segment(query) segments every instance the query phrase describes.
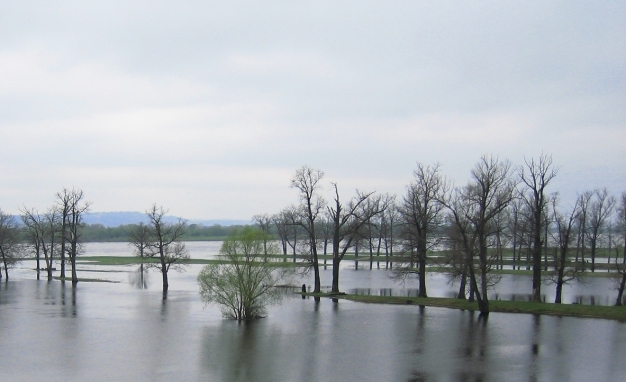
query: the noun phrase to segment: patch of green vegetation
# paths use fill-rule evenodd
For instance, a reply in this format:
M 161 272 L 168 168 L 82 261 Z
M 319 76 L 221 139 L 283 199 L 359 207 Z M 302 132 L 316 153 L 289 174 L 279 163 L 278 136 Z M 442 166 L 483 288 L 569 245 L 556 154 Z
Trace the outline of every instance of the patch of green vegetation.
M 131 256 L 82 256 L 77 258 L 77 263 L 85 265 L 113 265 L 111 266 L 120 265 L 140 265 L 142 262 L 142 258 Z M 185 260 L 180 262 L 184 264 L 198 264 L 202 265 L 211 264 L 224 264 L 228 262 L 221 259 L 192 259 Z M 300 263 L 295 263 L 291 261 L 278 261 L 278 259 L 270 264 L 273 266 L 280 267 L 299 267 L 303 265 Z M 143 258 L 143 262 L 145 264 L 158 263 L 160 259 L 156 258 Z
M 596 318 L 626 321 L 626 306 L 597 306 L 573 304 L 538 303 L 532 302 L 492 300 L 489 303 L 491 312 L 537 314 L 546 315 Z M 315 296 L 338 298 L 359 302 L 368 303 L 414 305 L 418 305 L 449 308 L 474 311 L 478 311 L 478 306 L 476 302 L 470 302 L 466 300 L 450 298 L 436 298 L 430 297 L 426 298 L 412 297 L 359 295 L 333 294 L 319 293 L 321 294 L 304 294 Z
M 131 265 L 136 264 L 138 265 L 142 262 L 140 257 L 126 256 L 79 256 L 76 261 L 78 264 L 101 265 Z M 157 259 L 149 258 L 144 258 L 142 263 L 153 263 L 158 261 Z

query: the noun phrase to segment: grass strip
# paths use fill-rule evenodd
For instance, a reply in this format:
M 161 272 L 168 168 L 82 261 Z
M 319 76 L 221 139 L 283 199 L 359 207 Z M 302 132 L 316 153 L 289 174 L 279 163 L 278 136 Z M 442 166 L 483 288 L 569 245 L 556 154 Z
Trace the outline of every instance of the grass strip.
M 78 278 L 78 282 L 92 282 L 113 283 L 120 283 L 117 281 L 107 280 L 103 279 L 85 278 Z M 53 279 L 61 281 L 66 281 L 71 283 L 73 278 L 69 277 L 53 277 Z
M 142 259 L 138 257 L 128 256 L 81 256 L 77 258 L 77 264 L 88 265 L 139 265 L 143 262 L 145 264 L 156 264 L 160 262 L 159 257 L 145 258 Z M 202 265 L 211 264 L 225 264 L 229 262 L 227 261 L 219 259 L 192 259 L 182 260 L 176 263 L 179 264 L 198 264 Z M 278 261 L 274 261 L 269 264 L 276 267 L 299 267 L 303 264 L 298 263 Z
M 534 302 L 514 301 L 489 300 L 490 312 L 509 313 L 517 313 L 592 318 L 608 319 L 622 321 L 626 321 L 626 306 L 599 306 L 571 304 L 538 303 Z M 318 294 L 308 293 L 304 295 L 343 299 L 357 302 L 385 304 L 416 305 L 448 308 L 464 310 L 478 311 L 478 306 L 476 302 L 470 302 L 466 300 L 450 298 L 426 297 L 428 298 L 393 296 L 380 296 L 318 293 Z

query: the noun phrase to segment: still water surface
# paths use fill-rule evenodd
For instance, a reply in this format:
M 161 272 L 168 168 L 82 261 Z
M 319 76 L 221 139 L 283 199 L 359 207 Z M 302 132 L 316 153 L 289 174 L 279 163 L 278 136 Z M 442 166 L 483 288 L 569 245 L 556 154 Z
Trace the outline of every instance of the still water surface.
M 195 278 L 202 266 L 190 266 L 185 273 L 171 273 L 170 290 L 166 300 L 162 300 L 159 274 L 150 273 L 147 289 L 139 289 L 132 283 L 134 267 L 118 267 L 97 277 L 120 281 L 116 283 L 80 283 L 75 291 L 69 283 L 38 281 L 32 278 L 33 271 L 26 268 L 16 269 L 10 282 L 0 284 L 0 380 L 93 381 L 127 380 L 132 381 L 537 381 L 626 381 L 626 324 L 605 320 L 492 313 L 486 322 L 469 312 L 430 307 L 374 305 L 324 299 L 319 302 L 288 293 L 282 304 L 270 308 L 267 318 L 244 324 L 222 319 L 216 307 L 204 307 L 198 296 Z M 342 275 L 342 289 L 391 289 L 398 294 L 409 293 L 416 286 L 411 282 L 401 286 L 389 279 L 384 270 L 355 270 L 347 268 Z M 445 278 L 430 279 L 431 295 L 447 294 Z M 519 288 L 524 280 L 511 279 L 507 288 Z M 322 272 L 322 284 L 330 283 L 330 269 Z M 81 277 L 91 277 L 97 273 L 86 270 Z

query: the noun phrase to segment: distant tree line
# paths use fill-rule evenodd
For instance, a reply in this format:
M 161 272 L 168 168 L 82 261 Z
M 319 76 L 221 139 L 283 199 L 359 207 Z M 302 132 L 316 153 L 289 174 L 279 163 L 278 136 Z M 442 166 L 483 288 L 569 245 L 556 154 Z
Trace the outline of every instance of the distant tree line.
M 459 286 L 458 298 L 476 300 L 482 313 L 489 313 L 488 291 L 499 281 L 500 273 L 493 270 L 507 268 L 532 270 L 532 301 L 541 301 L 541 285 L 547 282 L 556 285 L 556 303 L 561 302 L 562 289 L 565 284 L 577 281 L 583 272 L 610 271 L 619 276 L 617 304 L 621 304 L 626 276 L 626 191 L 618 200 L 604 188 L 581 192 L 571 206 L 561 202 L 558 192 L 548 189 L 559 170 L 549 155 L 542 154 L 539 158 L 526 159 L 522 165 L 514 166 L 508 161 L 489 155 L 483 156 L 471 170 L 471 179 L 466 185 L 458 186 L 443 175 L 439 164 L 427 165 L 419 163 L 403 196 L 358 191 L 348 198 L 341 197 L 338 183 L 329 182 L 324 194 L 323 171 L 305 166 L 296 170 L 290 184 L 297 192 L 300 201 L 274 214 L 262 214 L 252 217 L 258 227 L 278 240 L 282 254 L 296 261 L 302 258 L 313 271 L 315 292 L 321 291 L 319 266 L 331 256 L 333 269 L 331 293 L 339 293 L 339 265 L 348 253 L 358 261 L 369 260 L 370 269 L 384 257 L 384 266 L 400 278 L 416 274 L 419 280 L 419 296 L 427 297 L 426 273 L 431 266 L 443 269 Z
M 106 227 L 101 224 L 92 224 L 90 225 L 85 225 L 83 229 L 83 242 L 127 242 L 131 233 L 139 224 L 127 224 L 114 227 Z M 198 224 L 190 224 L 186 226 L 185 231 L 181 237 L 181 241 L 206 241 L 223 240 L 227 237 L 234 231 L 243 227 L 240 225 L 226 226 L 218 225 L 206 226 Z
M 36 259 L 37 280 L 42 270 L 46 272 L 48 280 L 52 280 L 55 261 L 60 264 L 60 280 L 66 280 L 66 264 L 71 265 L 71 279 L 73 287 L 78 283 L 76 267 L 76 258 L 83 252 L 82 237 L 84 225 L 83 218 L 84 213 L 88 211 L 91 203 L 84 200 L 84 192 L 78 188 L 64 189 L 57 193 L 54 204 L 44 213 L 24 207 L 21 208 L 23 228 L 20 230 L 14 216 L 6 220 L 9 224 L 0 226 L 0 237 L 4 231 L 12 231 L 12 240 L 19 240 L 20 232 L 25 242 L 21 245 L 13 245 L 8 257 L 15 263 L 19 255 L 33 255 Z M 4 265 L 5 273 L 10 265 L 5 262 Z M 40 267 L 42 259 L 46 267 Z M 7 272 L 5 278 L 9 277 Z

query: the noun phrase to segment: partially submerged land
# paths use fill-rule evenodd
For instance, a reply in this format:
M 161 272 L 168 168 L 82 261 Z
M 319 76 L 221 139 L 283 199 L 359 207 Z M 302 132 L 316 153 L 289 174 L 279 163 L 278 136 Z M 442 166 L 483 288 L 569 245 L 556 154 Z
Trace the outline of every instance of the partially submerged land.
M 559 304 L 543 302 L 516 301 L 490 300 L 490 312 L 514 313 L 607 319 L 626 322 L 626 306 L 602 306 L 575 304 Z M 428 306 L 474 311 L 479 311 L 477 303 L 462 299 L 434 297 L 381 296 L 328 293 L 301 293 L 305 296 L 313 296 L 326 298 L 341 299 L 365 303 Z M 135 256 L 80 256 L 77 262 L 83 265 L 92 265 L 96 267 L 102 265 L 138 265 L 142 263 L 142 259 Z M 503 274 L 532 275 L 532 270 L 518 269 L 498 269 L 491 272 Z M 291 258 L 285 260 L 285 256 L 277 256 L 274 266 L 302 266 L 301 262 L 293 262 Z M 186 264 L 199 264 L 224 263 L 224 260 L 214 259 L 188 259 Z M 585 272 L 583 276 L 596 277 L 616 277 L 616 273 L 602 272 Z M 428 272 L 443 272 L 445 267 L 429 267 Z M 384 257 L 375 256 L 373 260 L 374 264 L 379 260 L 384 266 Z M 83 282 L 107 281 L 98 279 L 79 279 Z M 143 264 L 157 261 L 156 259 L 144 258 Z M 359 262 L 369 265 L 369 259 L 362 258 Z
M 510 313 L 522 313 L 529 314 L 608 319 L 622 321 L 626 321 L 626 306 L 599 306 L 575 304 L 561 304 L 518 301 L 489 300 L 491 312 Z M 325 297 L 336 299 L 344 299 L 357 302 L 384 304 L 429 306 L 474 311 L 478 311 L 478 304 L 467 300 L 450 298 L 430 297 L 423 298 L 419 297 L 387 296 L 357 295 L 346 294 L 306 293 L 302 295 Z

